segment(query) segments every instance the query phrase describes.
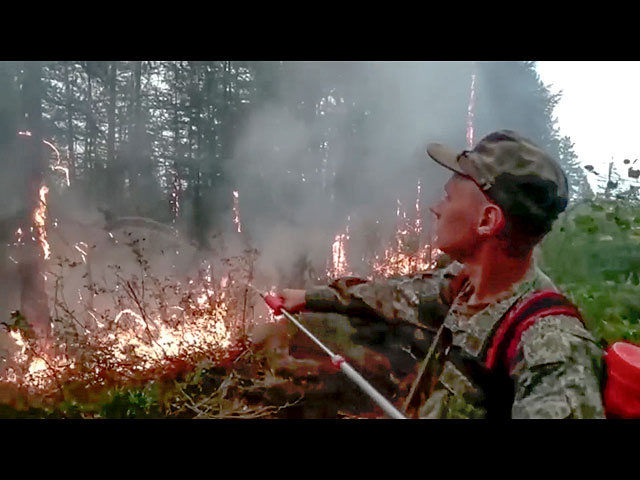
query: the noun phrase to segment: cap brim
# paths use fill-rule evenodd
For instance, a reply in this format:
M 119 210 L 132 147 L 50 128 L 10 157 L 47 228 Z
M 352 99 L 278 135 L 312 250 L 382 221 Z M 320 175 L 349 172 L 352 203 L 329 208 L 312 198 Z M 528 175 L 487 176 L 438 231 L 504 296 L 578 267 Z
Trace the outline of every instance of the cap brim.
M 457 160 L 458 157 L 458 153 L 452 149 L 444 145 L 437 143 L 430 143 L 427 147 L 427 152 L 430 157 L 438 163 L 450 170 L 459 174 L 467 176 L 468 174 L 461 170 Z

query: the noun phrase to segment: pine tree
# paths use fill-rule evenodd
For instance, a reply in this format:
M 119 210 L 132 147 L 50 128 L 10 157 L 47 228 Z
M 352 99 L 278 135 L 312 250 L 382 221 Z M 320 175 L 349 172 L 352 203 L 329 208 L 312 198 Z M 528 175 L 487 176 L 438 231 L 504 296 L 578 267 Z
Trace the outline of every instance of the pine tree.
M 551 93 L 541 80 L 536 70 L 535 62 L 478 62 L 476 116 L 476 129 L 479 133 L 477 140 L 483 135 L 495 130 L 506 128 L 518 131 L 545 149 L 553 158 L 557 159 L 567 176 L 570 189 L 570 202 L 578 202 L 593 196 L 584 170 L 580 165 L 571 140 L 568 136 L 562 136 L 557 127 L 557 121 L 553 114 L 555 108 L 561 97 L 561 93 Z
M 579 162 L 574 150 L 574 144 L 568 136 L 562 136 L 559 143 L 558 158 L 560 164 L 567 177 L 569 185 L 570 201 L 573 203 L 593 198 L 594 194 L 587 179 L 584 168 Z

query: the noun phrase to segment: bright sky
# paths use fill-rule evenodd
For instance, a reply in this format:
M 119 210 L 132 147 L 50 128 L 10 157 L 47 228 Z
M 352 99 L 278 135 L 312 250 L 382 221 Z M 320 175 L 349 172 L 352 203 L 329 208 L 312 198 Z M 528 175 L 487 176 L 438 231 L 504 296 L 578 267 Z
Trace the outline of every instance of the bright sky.
M 575 150 L 581 162 L 585 165 L 593 165 L 598 173 L 606 176 L 609 162 L 613 159 L 619 173 L 625 178 L 628 167 L 622 163 L 625 158 L 632 160 L 640 159 L 640 145 L 638 141 L 640 134 L 640 62 L 616 62 L 540 61 L 537 69 L 542 81 L 555 93 L 561 90 L 563 95 L 555 110 L 555 114 L 561 134 L 570 136 L 575 145 Z M 640 160 L 633 167 L 638 168 Z

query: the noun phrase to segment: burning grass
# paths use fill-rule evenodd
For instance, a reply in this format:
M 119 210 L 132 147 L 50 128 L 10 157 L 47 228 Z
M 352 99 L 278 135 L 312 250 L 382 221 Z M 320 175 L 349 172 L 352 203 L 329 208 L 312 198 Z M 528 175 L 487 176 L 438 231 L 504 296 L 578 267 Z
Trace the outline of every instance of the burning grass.
M 102 285 L 96 283 L 86 286 L 92 293 L 91 297 L 110 295 L 112 307 L 100 310 L 85 300 L 84 309 L 72 309 L 64 295 L 64 271 L 82 266 L 78 263 L 60 259 L 57 268 L 49 272 L 53 293 L 53 316 L 50 339 L 37 338 L 24 318 L 16 311 L 5 325 L 4 355 L 0 380 L 0 402 L 18 408 L 28 405 L 53 405 L 77 396 L 87 400 L 110 389 L 144 385 L 153 380 L 170 380 L 204 366 L 218 365 L 231 361 L 247 347 L 247 332 L 254 318 L 248 318 L 248 309 L 256 300 L 246 286 L 249 263 L 255 259 L 255 252 L 247 251 L 244 256 L 226 259 L 219 275 L 215 276 L 212 266 L 204 263 L 197 276 L 181 282 L 166 278 L 161 280 L 149 274 L 149 264 L 134 243 L 133 248 L 141 270 L 141 276 L 123 276 L 118 266 L 111 266 L 118 283 L 109 291 Z
M 129 239 L 125 244 L 134 255 L 137 273 L 120 265 L 108 264 L 109 277 L 116 282 L 92 281 L 91 260 L 94 248 L 83 242 L 67 243 L 69 255 L 79 257 L 74 261 L 50 253 L 56 250 L 46 239 L 46 192 L 41 191 L 41 208 L 34 217 L 45 259 L 54 256 L 48 262 L 47 285 L 52 317 L 50 337 L 38 338 L 18 311 L 3 325 L 5 331 L 0 340 L 4 353 L 0 361 L 0 405 L 8 406 L 12 412 L 36 408 L 57 412 L 62 416 L 101 417 L 148 415 L 153 405 L 155 415 L 206 418 L 247 418 L 279 416 L 281 410 L 300 402 L 305 389 L 276 373 L 283 353 L 266 350 L 252 342 L 252 330 L 257 324 L 275 321 L 261 300 L 247 285 L 254 282 L 253 267 L 258 255 L 257 250 L 247 249 L 241 255 L 212 262 L 202 261 L 196 275 L 160 277 L 153 270 L 138 239 Z M 370 264 L 370 278 L 410 274 L 432 267 L 439 252 L 423 242 L 419 206 L 420 188 L 419 184 L 415 220 L 409 220 L 398 204 L 398 229 L 389 247 Z M 335 236 L 324 281 L 349 273 L 349 225 Z M 85 284 L 76 292 L 81 302 L 69 301 L 66 283 L 70 272 L 85 269 Z M 239 234 L 238 195 L 234 191 L 234 222 Z M 110 232 L 109 239 L 115 249 L 118 242 Z M 274 391 L 282 392 L 269 400 Z M 13 247 L 22 248 L 19 240 Z

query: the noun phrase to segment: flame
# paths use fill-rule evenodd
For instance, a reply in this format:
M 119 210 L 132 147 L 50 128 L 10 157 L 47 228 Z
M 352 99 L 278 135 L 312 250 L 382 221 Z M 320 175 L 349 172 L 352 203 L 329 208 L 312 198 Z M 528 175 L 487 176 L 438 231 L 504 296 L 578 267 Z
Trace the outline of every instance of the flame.
M 138 369 L 149 369 L 168 359 L 177 357 L 192 352 L 194 348 L 204 350 L 207 346 L 224 349 L 231 345 L 231 332 L 226 328 L 224 320 L 227 310 L 225 305 L 219 305 L 212 313 L 199 316 L 192 321 L 181 324 L 181 328 L 175 328 L 160 321 L 146 323 L 141 315 L 137 314 L 129 309 L 121 311 L 118 315 L 118 319 L 124 314 L 131 315 L 139 324 L 147 329 L 147 335 L 134 329 L 119 331 L 117 335 L 109 337 L 114 341 L 109 351 L 117 359 L 124 360 L 131 354 L 138 358 Z
M 372 265 L 373 272 L 377 275 L 384 276 L 407 275 L 433 268 L 437 259 L 441 253 L 440 250 L 432 248 L 431 244 L 421 245 L 422 229 L 420 204 L 421 194 L 421 181 L 419 180 L 417 186 L 417 193 L 415 205 L 415 216 L 413 223 L 403 208 L 398 198 L 396 211 L 397 221 L 397 229 L 394 240 L 394 245 L 387 247 L 382 256 L 376 255 Z
M 384 276 L 407 275 L 433 268 L 442 252 L 432 247 L 431 243 L 422 244 L 423 225 L 420 205 L 421 197 L 421 180 L 417 184 L 417 192 L 415 204 L 415 215 L 409 215 L 402 205 L 401 200 L 397 199 L 396 213 L 397 221 L 396 233 L 391 245 L 384 249 L 382 255 L 376 254 L 370 264 L 370 268 L 374 275 Z M 332 279 L 350 274 L 347 258 L 347 242 L 350 238 L 348 222 L 344 233 L 337 233 L 332 244 L 332 255 L 330 265 L 327 269 L 327 276 Z
M 211 276 L 205 276 L 206 283 L 195 297 L 196 301 L 189 309 L 189 314 L 180 306 L 172 307 L 181 312 L 182 321 L 176 326 L 164 321 L 158 316 L 152 319 L 147 319 L 142 315 L 130 309 L 120 310 L 113 323 L 117 322 L 126 314 L 135 320 L 135 324 L 117 331 L 116 336 L 111 332 L 113 344 L 109 351 L 117 358 L 124 359 L 131 353 L 139 360 L 138 369 L 152 368 L 168 359 L 190 354 L 196 351 L 204 351 L 214 349 L 227 349 L 231 344 L 231 331 L 226 327 L 225 320 L 229 313 L 229 306 L 222 300 L 225 292 L 221 290 L 217 292 L 210 286 Z M 179 316 L 175 312 L 170 319 L 175 321 Z M 135 329 L 136 325 L 143 329 Z
M 70 185 L 69 171 L 68 167 L 62 165 L 61 159 L 59 151 L 54 144 L 46 140 L 42 141 L 47 145 L 53 150 L 56 155 L 56 164 L 50 168 L 55 171 L 57 170 L 62 172 L 65 176 L 66 184 L 68 188 Z
M 331 263 L 327 271 L 327 277 L 334 278 L 351 274 L 348 267 L 346 245 L 348 240 L 350 239 L 349 234 L 349 229 L 350 215 L 347 219 L 347 224 L 344 233 L 339 233 L 334 237 L 334 241 L 332 244 L 332 256 Z
M 148 316 L 129 308 L 120 309 L 112 321 L 100 322 L 100 317 L 88 311 L 98 328 L 83 328 L 84 340 L 81 344 L 90 352 L 96 352 L 85 366 L 83 381 L 96 382 L 105 364 L 109 365 L 114 371 L 124 375 L 151 373 L 155 371 L 162 371 L 174 360 L 209 356 L 214 352 L 223 352 L 232 346 L 233 331 L 225 322 L 231 312 L 229 305 L 223 299 L 225 292 L 221 289 L 215 292 L 211 285 L 211 277 L 207 276 L 201 289 L 195 292 L 194 301 L 184 305 L 169 307 L 175 312 L 163 319 L 159 314 Z M 75 363 L 63 355 L 37 352 L 20 330 L 11 330 L 10 335 L 16 348 L 11 360 L 12 367 L 7 370 L 0 380 L 25 388 L 31 393 L 45 392 L 60 385 L 59 378 L 73 378 Z M 228 277 L 223 277 L 222 284 L 231 287 Z
M 14 340 L 15 345 L 18 349 L 13 357 L 12 367 L 8 368 L 4 379 L 9 382 L 27 387 L 30 393 L 34 393 L 41 390 L 50 388 L 56 381 L 56 376 L 66 369 L 74 369 L 75 363 L 60 355 L 53 355 L 42 353 L 36 354 L 24 337 L 21 331 L 17 330 L 13 330 L 8 333 Z
M 211 265 L 207 265 L 196 281 L 188 280 L 189 295 L 179 297 L 181 303 L 149 312 L 144 301 L 136 305 L 119 303 L 118 311 L 100 314 L 87 308 L 87 320 L 92 325 L 81 332 L 84 347 L 106 361 L 107 366 L 124 376 L 135 373 L 160 371 L 175 359 L 190 361 L 229 349 L 239 328 L 232 322 L 237 316 L 239 302 L 233 293 L 234 281 L 231 273 L 214 280 Z M 429 245 L 420 246 L 420 237 L 423 228 L 420 216 L 421 183 L 418 182 L 415 213 L 404 211 L 399 200 L 397 206 L 398 225 L 395 240 L 373 264 L 372 269 L 376 274 L 385 275 L 408 274 L 431 267 L 440 252 Z M 17 366 L 0 379 L 38 390 L 54 387 L 60 378 L 74 374 L 75 363 L 64 355 L 49 353 L 36 353 L 20 331 L 11 332 L 16 349 L 13 359 Z M 329 272 L 332 277 L 349 275 L 347 244 L 350 239 L 349 225 L 352 218 L 348 217 L 345 229 L 335 235 L 332 245 L 332 255 Z M 40 206 L 35 215 L 35 231 L 48 259 L 50 254 L 45 232 L 47 186 L 40 188 Z M 94 381 L 107 367 L 92 358 L 89 364 L 78 361 L 87 382 Z M 89 252 L 87 243 L 77 242 L 73 246 L 85 263 Z M 238 192 L 233 191 L 235 221 L 241 232 L 238 210 Z M 274 284 L 269 293 L 276 294 L 277 290 Z M 270 310 L 268 321 L 276 320 Z M 16 235 L 21 237 L 23 231 L 19 230 Z
M 417 194 L 415 206 L 416 213 L 415 216 L 415 223 L 414 228 L 418 235 L 422 232 L 421 215 L 420 209 L 421 189 L 421 180 L 419 179 L 417 187 Z
M 53 143 L 43 139 L 43 143 L 50 147 L 54 152 L 56 156 L 56 163 L 50 167 L 55 171 L 61 171 L 65 175 L 65 179 L 67 187 L 71 186 L 70 185 L 69 169 L 62 164 L 60 153 L 56 146 Z M 19 131 L 18 133 L 19 135 L 31 137 L 33 132 L 27 131 Z
M 128 315 L 132 317 L 144 327 L 146 326 L 146 324 L 143 319 L 143 317 L 132 310 L 130 309 L 124 309 L 117 314 L 114 320 L 114 324 L 117 324 L 122 317 L 124 315 Z
M 467 130 L 466 135 L 467 145 L 470 150 L 473 146 L 474 128 L 474 118 L 475 96 L 475 88 L 476 74 L 473 70 L 471 77 L 470 95 L 468 107 Z
M 74 244 L 74 249 L 75 249 L 80 253 L 83 263 L 87 264 L 86 263 L 86 258 L 88 254 L 86 250 L 87 250 L 88 246 L 85 242 L 76 242 L 78 243 Z
M 400 275 L 408 275 L 423 271 L 428 270 L 434 267 L 438 258 L 442 252 L 430 245 L 425 245 L 416 252 L 408 253 L 399 250 L 405 246 L 399 242 L 398 248 L 387 248 L 382 257 L 376 256 L 373 266 L 375 274 L 386 277 Z
M 233 204 L 234 220 L 234 224 L 236 225 L 238 234 L 239 233 L 241 233 L 241 225 L 239 217 L 239 206 L 238 208 L 239 200 L 239 195 L 238 191 L 233 191 Z
M 346 241 L 349 240 L 349 236 L 345 234 L 337 234 L 332 245 L 332 266 L 330 275 L 335 277 L 347 274 L 348 270 L 346 255 Z
M 69 170 L 68 168 L 61 165 L 55 165 L 51 167 L 53 171 L 57 170 L 61 171 L 64 173 L 67 186 L 70 186 Z
M 36 230 L 37 239 L 41 245 L 45 259 L 49 259 L 51 251 L 47 238 L 47 234 L 45 225 L 47 209 L 46 196 L 49 190 L 47 186 L 43 185 L 39 191 L 40 206 L 34 211 L 34 219 Z

